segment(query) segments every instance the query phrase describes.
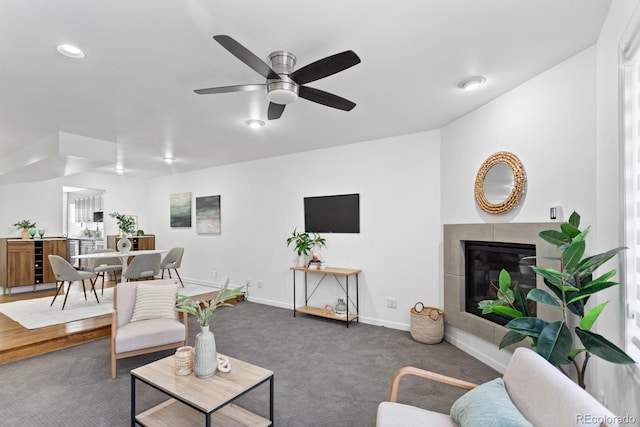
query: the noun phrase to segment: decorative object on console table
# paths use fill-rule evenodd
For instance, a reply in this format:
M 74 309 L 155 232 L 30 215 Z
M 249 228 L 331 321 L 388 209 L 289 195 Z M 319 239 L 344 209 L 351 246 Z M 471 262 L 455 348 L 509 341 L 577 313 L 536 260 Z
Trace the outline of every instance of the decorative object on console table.
M 214 334 L 210 330 L 210 320 L 213 313 L 219 306 L 231 306 L 232 304 L 226 302 L 227 300 L 241 296 L 243 292 L 241 287 L 228 290 L 229 279 L 227 279 L 223 288 L 221 289 L 213 300 L 194 300 L 182 295 L 178 295 L 177 300 L 177 311 L 194 315 L 201 327 L 201 331 L 196 336 L 194 360 L 194 371 L 197 377 L 202 378 L 210 377 L 215 373 L 217 365 L 217 354 Z
M 131 243 L 127 236 L 135 232 L 135 227 L 136 219 L 132 216 L 121 214 L 117 212 L 113 212 L 108 215 L 116 219 L 118 227 L 121 233 L 120 239 L 117 243 L 117 248 L 119 252 L 129 252 L 131 249 Z
M 496 288 L 497 300 L 482 300 L 477 304 L 484 314 L 496 313 L 512 319 L 505 325 L 510 331 L 505 334 L 499 345 L 500 349 L 530 337 L 535 350 L 550 363 L 560 369 L 571 364 L 576 369 L 577 381 L 582 388 L 586 388 L 585 375 L 587 364 L 592 354 L 612 363 L 621 364 L 635 364 L 634 360 L 621 349 L 601 335 L 593 332 L 591 328 L 609 301 L 604 302 L 587 310 L 586 305 L 593 294 L 619 284 L 611 280 L 617 274 L 615 269 L 597 277 L 594 272 L 626 248 L 620 247 L 598 254 L 583 258 L 586 250 L 586 238 L 590 227 L 580 231 L 580 216 L 574 211 L 568 221 L 560 225 L 560 230 L 547 230 L 539 232 L 539 237 L 556 247 L 560 253 L 561 266 L 559 270 L 537 266 L 530 267 L 538 275 L 542 276 L 551 293 L 539 288 L 530 290 L 526 295 L 520 284 L 514 281 L 513 285 L 509 274 L 504 268 L 499 274 L 499 284 Z M 563 320 L 551 322 L 530 315 L 527 300 L 548 305 L 561 311 Z M 577 322 L 568 319 L 572 312 L 579 319 L 578 325 L 571 331 L 568 326 Z M 573 337 L 574 333 L 582 343 L 574 349 Z
M 30 229 L 34 228 L 36 227 L 36 223 L 31 221 L 32 220 L 23 220 L 13 224 L 13 226 L 23 231 L 21 235 L 22 239 L 26 240 L 30 239 L 31 235 L 30 234 Z
M 313 238 L 309 233 L 303 232 L 298 232 L 296 227 L 287 241 L 287 247 L 294 243 L 294 250 L 298 256 L 297 267 L 308 267 L 307 259 L 310 255 L 312 250 L 315 248 L 319 249 L 326 246 L 326 239 L 322 237 L 317 233 L 313 233 Z M 317 253 L 316 256 L 317 261 Z
M 346 318 L 347 311 L 347 307 L 346 303 L 344 299 L 340 298 L 337 302 L 335 306 L 335 314 L 338 316 L 345 316 Z

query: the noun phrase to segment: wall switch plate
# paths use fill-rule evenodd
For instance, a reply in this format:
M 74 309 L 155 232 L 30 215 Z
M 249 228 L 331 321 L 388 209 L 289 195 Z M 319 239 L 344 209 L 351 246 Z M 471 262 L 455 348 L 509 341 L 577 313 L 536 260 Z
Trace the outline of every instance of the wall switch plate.
M 387 307 L 390 308 L 397 308 L 397 299 L 395 298 L 388 297 L 387 300 Z
M 257 283 L 257 287 L 259 288 L 263 288 L 263 282 L 262 280 L 258 280 Z

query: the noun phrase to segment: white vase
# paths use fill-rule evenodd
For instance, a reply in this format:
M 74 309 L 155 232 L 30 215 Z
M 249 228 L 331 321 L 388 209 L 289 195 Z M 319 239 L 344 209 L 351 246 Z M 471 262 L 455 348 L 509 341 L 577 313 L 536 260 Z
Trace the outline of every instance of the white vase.
M 131 247 L 131 242 L 128 238 L 125 233 L 122 233 L 122 234 L 117 244 L 117 248 L 119 252 L 123 252 L 125 253 L 130 251 Z
M 201 326 L 201 331 L 196 336 L 194 351 L 195 355 L 193 370 L 197 378 L 204 378 L 212 376 L 216 372 L 217 364 L 217 354 L 214 334 L 209 330 L 209 325 Z

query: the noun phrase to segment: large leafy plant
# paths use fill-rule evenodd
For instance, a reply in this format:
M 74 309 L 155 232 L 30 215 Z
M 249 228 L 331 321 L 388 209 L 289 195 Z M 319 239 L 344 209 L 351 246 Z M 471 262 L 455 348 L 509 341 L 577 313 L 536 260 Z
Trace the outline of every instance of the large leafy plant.
M 135 232 L 135 219 L 131 216 L 121 214 L 117 212 L 115 212 L 108 214 L 112 217 L 116 219 L 119 230 L 122 232 L 129 235 Z
M 526 295 L 518 283 L 512 286 L 510 274 L 504 268 L 500 274 L 496 300 L 483 300 L 478 305 L 484 314 L 495 313 L 512 318 L 506 325 L 509 330 L 499 345 L 501 349 L 530 337 L 537 352 L 555 366 L 571 364 L 575 367 L 578 384 L 585 389 L 585 373 L 590 357 L 594 355 L 615 364 L 631 364 L 636 363 L 624 351 L 602 336 L 592 331 L 592 327 L 607 304 L 606 302 L 587 309 L 590 297 L 596 293 L 618 284 L 611 280 L 616 274 L 615 269 L 594 278 L 595 271 L 626 248 L 620 247 L 595 255 L 585 257 L 586 243 L 589 227 L 580 231 L 580 216 L 574 211 L 568 221 L 560 225 L 560 231 L 548 230 L 540 232 L 539 236 L 545 241 L 557 247 L 561 256 L 552 259 L 560 262 L 560 270 L 535 266 L 531 267 L 537 275 L 541 276 L 551 292 L 541 289 L 531 289 Z M 548 305 L 561 312 L 561 321 L 548 322 L 538 317 L 530 317 L 527 300 Z M 576 316 L 579 321 L 572 332 L 569 327 L 570 316 Z M 574 332 L 581 345 L 574 344 Z
M 178 295 L 177 300 L 177 311 L 194 315 L 201 326 L 206 326 L 210 324 L 210 319 L 214 311 L 221 306 L 232 306 L 232 304 L 226 302 L 226 301 L 237 297 L 243 295 L 242 286 L 234 289 L 228 289 L 229 279 L 227 279 L 222 289 L 221 289 L 213 300 L 193 300 L 190 298 L 183 295 Z
M 287 240 L 287 246 L 294 245 L 294 249 L 298 256 L 309 256 L 312 249 L 317 246 L 318 248 L 322 247 L 326 247 L 326 239 L 322 237 L 317 233 L 310 234 L 305 232 L 297 232 L 297 228 L 295 228 L 291 235 Z

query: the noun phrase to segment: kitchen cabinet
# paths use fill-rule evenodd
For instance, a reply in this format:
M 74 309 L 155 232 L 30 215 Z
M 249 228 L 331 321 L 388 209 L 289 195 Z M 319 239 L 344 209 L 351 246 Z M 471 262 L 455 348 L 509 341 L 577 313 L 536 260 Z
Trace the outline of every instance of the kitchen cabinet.
M 55 254 L 67 259 L 67 243 L 65 238 L 30 239 L 26 240 L 11 238 L 0 238 L 0 284 L 5 294 L 14 287 L 23 286 L 33 286 L 34 292 L 36 284 L 47 283 L 56 283 L 55 277 L 48 260 L 48 255 Z

